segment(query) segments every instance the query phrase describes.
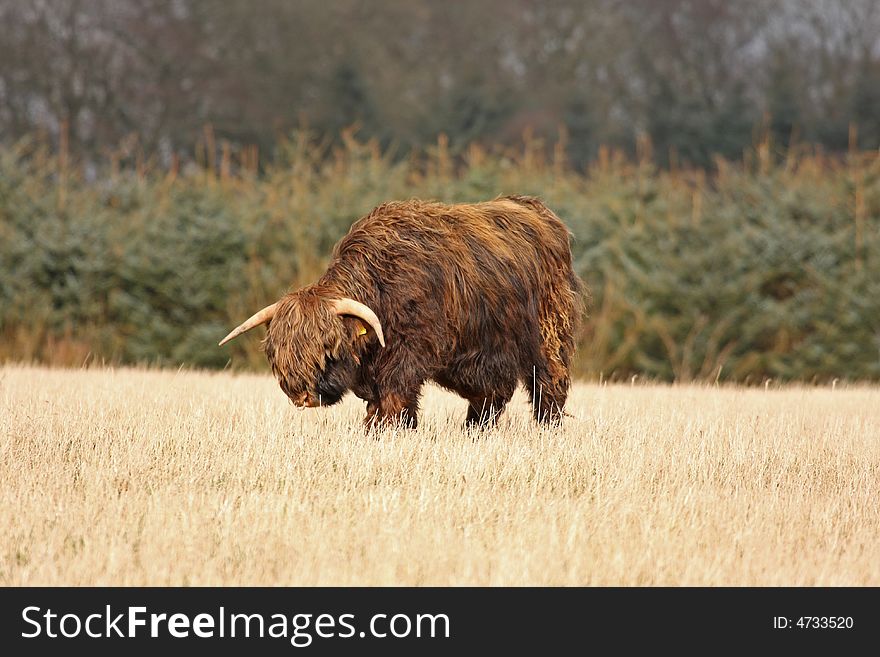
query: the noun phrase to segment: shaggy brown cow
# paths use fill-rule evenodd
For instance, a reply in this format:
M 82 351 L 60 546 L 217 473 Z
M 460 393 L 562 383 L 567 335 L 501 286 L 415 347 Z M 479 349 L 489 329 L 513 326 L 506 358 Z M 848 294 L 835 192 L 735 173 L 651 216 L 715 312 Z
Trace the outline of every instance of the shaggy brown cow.
M 221 345 L 259 324 L 269 322 L 263 348 L 283 391 L 298 406 L 327 406 L 337 403 L 349 389 L 367 403 L 367 425 L 391 419 L 415 427 L 421 387 L 430 379 L 468 400 L 467 425 L 494 423 L 522 380 L 529 393 L 536 419 L 547 424 L 560 421 L 570 382 L 569 368 L 575 344 L 574 335 L 582 312 L 581 283 L 572 270 L 568 230 L 558 217 L 537 198 L 510 196 L 483 203 L 450 205 L 416 200 L 384 203 L 356 222 L 335 247 L 327 272 L 315 283 L 295 291 L 255 314 L 221 341 Z

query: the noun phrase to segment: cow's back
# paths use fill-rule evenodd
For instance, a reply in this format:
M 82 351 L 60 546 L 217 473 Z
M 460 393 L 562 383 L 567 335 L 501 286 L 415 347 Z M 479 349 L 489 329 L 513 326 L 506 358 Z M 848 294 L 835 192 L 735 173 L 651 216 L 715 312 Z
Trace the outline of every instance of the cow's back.
M 415 200 L 382 204 L 356 223 L 334 249 L 334 267 L 366 266 L 382 291 L 378 302 L 385 322 L 412 341 L 420 335 L 443 336 L 426 346 L 439 358 L 453 350 L 483 350 L 515 348 L 517 343 L 534 344 L 538 336 L 540 316 L 548 312 L 547 302 L 560 296 L 559 286 L 567 288 L 572 277 L 568 229 L 540 200 L 528 197 L 504 197 L 482 203 L 449 205 Z

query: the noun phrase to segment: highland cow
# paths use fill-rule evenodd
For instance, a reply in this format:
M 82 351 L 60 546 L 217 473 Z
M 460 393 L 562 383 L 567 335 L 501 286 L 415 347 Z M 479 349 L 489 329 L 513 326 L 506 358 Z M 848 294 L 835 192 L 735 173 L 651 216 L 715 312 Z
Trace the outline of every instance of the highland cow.
M 509 196 L 482 203 L 449 205 L 415 200 L 384 203 L 356 222 L 336 245 L 328 269 L 317 282 L 290 293 L 252 316 L 221 341 L 221 345 L 259 324 L 269 323 L 263 346 L 273 372 L 285 394 L 299 407 L 331 406 L 350 390 L 367 403 L 366 426 L 391 420 L 415 427 L 422 384 L 431 379 L 469 402 L 467 425 L 493 425 L 521 381 L 529 394 L 535 418 L 542 423 L 559 423 L 568 392 L 575 334 L 582 312 L 581 285 L 572 268 L 569 231 L 556 215 L 537 198 Z

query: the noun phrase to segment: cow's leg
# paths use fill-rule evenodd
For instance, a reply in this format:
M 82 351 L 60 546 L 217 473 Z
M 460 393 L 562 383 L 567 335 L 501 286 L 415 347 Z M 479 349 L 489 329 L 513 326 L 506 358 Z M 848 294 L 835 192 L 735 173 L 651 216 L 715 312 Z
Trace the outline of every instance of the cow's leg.
M 571 322 L 566 319 L 573 311 L 571 298 L 565 296 L 566 301 L 560 313 L 546 315 L 540 322 L 540 346 L 537 354 L 532 354 L 533 362 L 523 363 L 525 371 L 521 375 L 529 394 L 535 419 L 540 423 L 552 425 L 560 423 L 564 414 L 563 409 L 567 398 L 570 382 L 569 366 L 574 348 L 574 340 L 571 328 Z
M 423 385 L 434 366 L 429 362 L 425 362 L 424 354 L 429 352 L 430 346 L 411 340 L 405 345 L 401 345 L 396 349 L 381 353 L 374 365 L 375 375 L 374 391 L 376 401 L 368 406 L 368 413 L 364 423 L 368 428 L 383 425 L 400 426 L 408 428 L 416 428 L 418 423 L 418 403 Z
M 561 422 L 563 415 L 563 410 L 567 397 L 570 381 L 567 371 L 558 371 L 554 374 L 551 369 L 542 364 L 535 364 L 533 368 L 524 378 L 532 406 L 535 419 L 542 424 L 553 425 Z
M 418 398 L 419 390 L 417 389 L 408 395 L 392 392 L 381 395 L 378 402 L 369 402 L 367 408 L 367 416 L 364 421 L 366 429 L 383 426 L 402 426 L 406 428 L 416 428 L 418 424 Z
M 495 426 L 498 418 L 510 400 L 516 387 L 516 382 L 512 381 L 500 386 L 489 395 L 468 397 L 469 407 L 465 423 L 467 427 L 488 427 Z

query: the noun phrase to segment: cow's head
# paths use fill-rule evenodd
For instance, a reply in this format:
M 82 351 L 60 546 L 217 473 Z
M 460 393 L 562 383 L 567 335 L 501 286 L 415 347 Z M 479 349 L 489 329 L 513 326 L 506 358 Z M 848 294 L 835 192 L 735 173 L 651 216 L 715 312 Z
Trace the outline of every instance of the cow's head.
M 348 298 L 329 298 L 313 288 L 305 288 L 287 295 L 277 302 L 259 311 L 231 332 L 220 342 L 220 346 L 260 324 L 269 323 L 264 348 L 273 371 L 282 389 L 295 405 L 302 407 L 328 406 L 337 403 L 352 386 L 364 346 L 374 335 L 383 348 L 385 344 L 380 321 L 373 311 L 364 304 Z

